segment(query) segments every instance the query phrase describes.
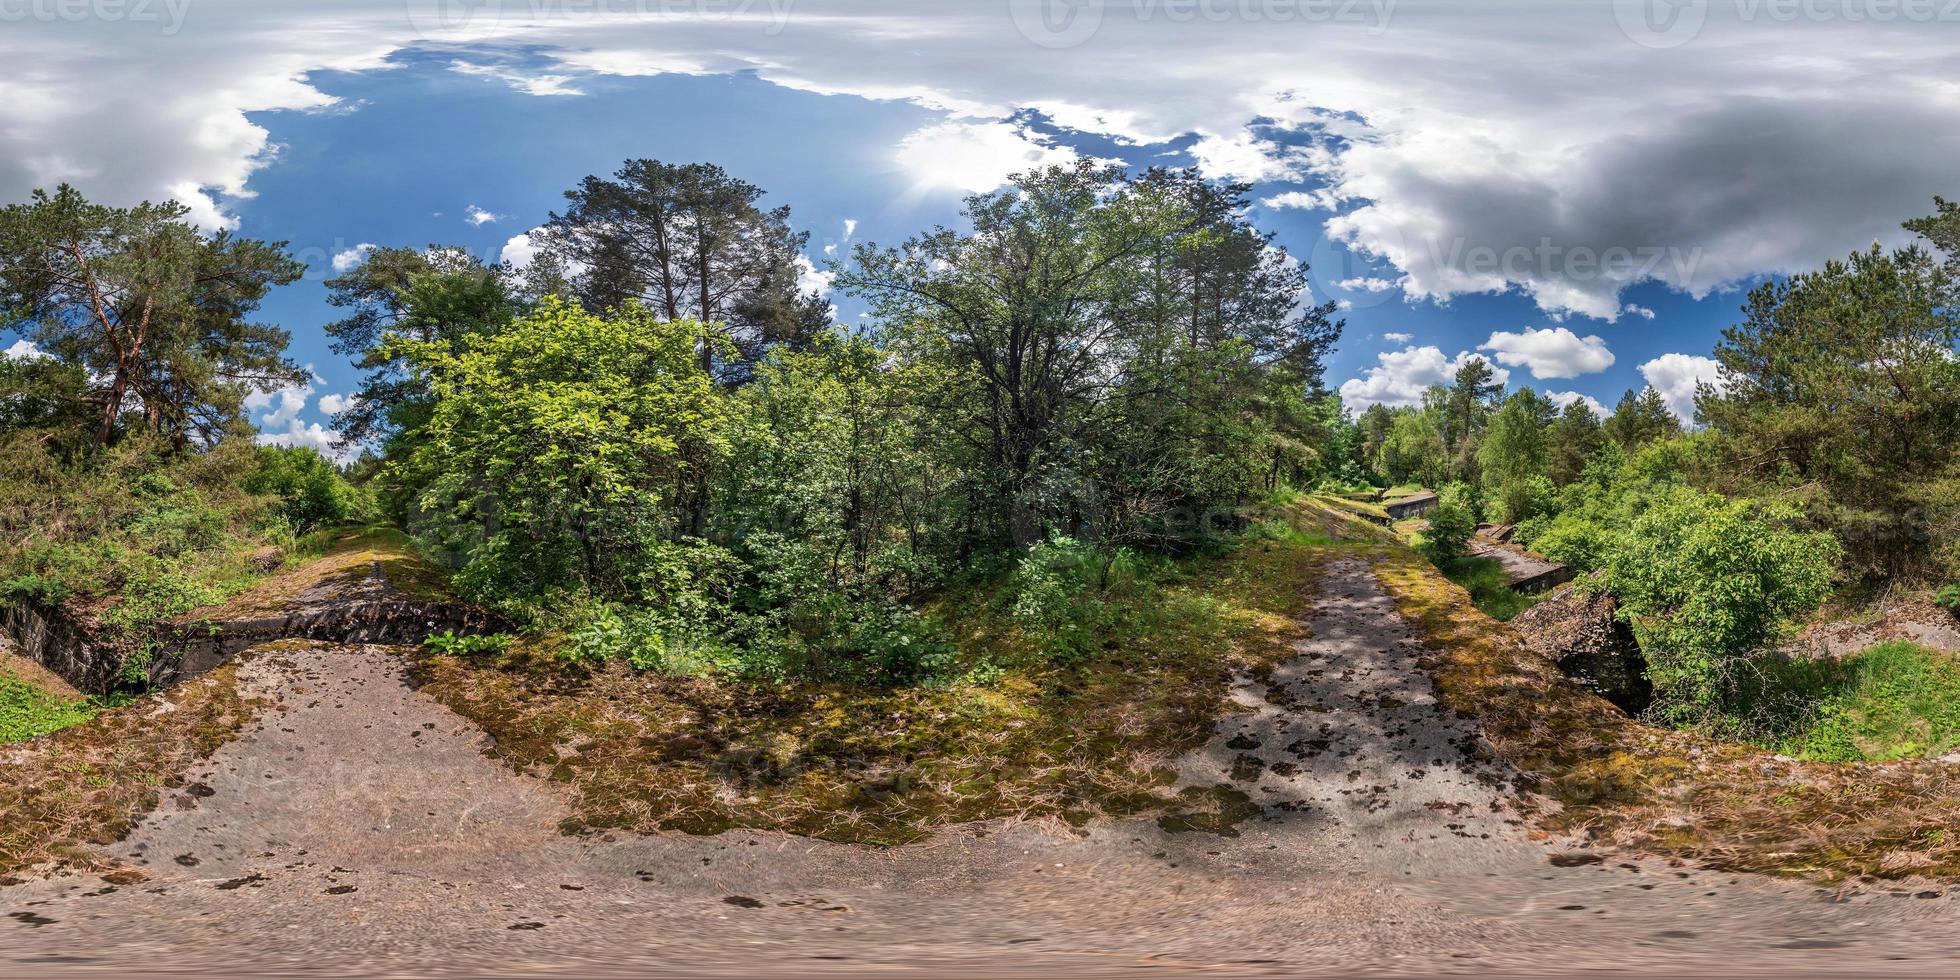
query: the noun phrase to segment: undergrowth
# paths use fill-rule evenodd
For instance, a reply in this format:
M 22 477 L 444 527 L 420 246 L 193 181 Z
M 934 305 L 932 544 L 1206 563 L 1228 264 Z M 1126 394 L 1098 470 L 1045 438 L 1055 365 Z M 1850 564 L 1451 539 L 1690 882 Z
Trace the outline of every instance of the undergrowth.
M 1898 641 L 1879 644 L 1841 661 L 1804 662 L 1788 681 L 1802 695 L 1801 700 L 1816 706 L 1778 745 L 1779 752 L 1799 758 L 1835 762 L 1881 761 L 1945 755 L 1960 745 L 1960 666 L 1952 658 L 1913 643 Z
M 0 668 L 0 744 L 25 741 L 87 721 L 95 715 L 98 707 L 86 699 L 74 699 L 61 697 Z
M 1503 565 L 1490 559 L 1473 556 L 1461 556 L 1441 562 L 1439 569 L 1453 582 L 1465 589 L 1478 609 L 1492 618 L 1501 621 L 1508 621 L 1538 602 L 1541 597 L 1523 594 L 1511 587 L 1510 579 Z
M 622 660 L 567 662 L 564 636 L 528 636 L 500 654 L 424 654 L 414 673 L 427 692 L 494 735 L 496 754 L 512 765 L 565 783 L 577 802 L 567 831 L 620 828 L 711 833 L 738 827 L 776 829 L 838 841 L 893 845 L 920 838 L 937 826 L 985 818 L 1055 816 L 1078 823 L 1095 817 L 1161 810 L 1180 826 L 1221 827 L 1246 815 L 1228 795 L 1198 788 L 1174 792 L 1171 759 L 1208 741 L 1225 706 L 1233 671 L 1267 668 L 1289 655 L 1331 539 L 1282 519 L 1257 522 L 1225 553 L 1177 561 L 1091 554 L 1064 540 L 1039 548 L 1014 572 L 987 582 L 948 590 L 924 610 L 951 644 L 951 662 L 938 681 L 908 686 L 752 682 L 726 673 L 691 676 L 636 670 Z

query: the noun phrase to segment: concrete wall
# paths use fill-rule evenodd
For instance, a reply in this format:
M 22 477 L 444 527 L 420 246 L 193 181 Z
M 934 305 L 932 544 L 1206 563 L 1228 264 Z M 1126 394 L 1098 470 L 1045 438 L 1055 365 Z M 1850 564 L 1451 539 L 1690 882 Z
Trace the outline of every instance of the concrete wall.
M 166 686 L 211 670 L 251 646 L 284 639 L 306 639 L 337 643 L 418 644 L 430 635 L 452 630 L 460 635 L 508 630 L 508 624 L 478 610 L 446 604 L 409 601 L 361 602 L 295 612 L 286 616 L 172 626 L 163 632 L 161 645 L 144 672 L 150 686 Z M 129 685 L 122 676 L 130 651 L 95 638 L 64 610 L 18 600 L 0 606 L 0 625 L 15 641 L 23 656 L 31 657 L 87 693 L 102 694 Z

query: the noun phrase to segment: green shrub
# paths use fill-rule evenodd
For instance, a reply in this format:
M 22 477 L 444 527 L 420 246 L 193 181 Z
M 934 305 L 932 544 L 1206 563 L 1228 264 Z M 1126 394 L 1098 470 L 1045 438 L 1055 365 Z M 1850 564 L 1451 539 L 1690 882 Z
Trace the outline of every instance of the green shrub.
M 449 629 L 429 636 L 422 642 L 425 647 L 441 654 L 464 657 L 503 653 L 508 649 L 514 638 L 508 634 L 490 634 L 458 635 Z
M 1880 761 L 1944 755 L 1960 746 L 1960 665 L 1951 658 L 1910 642 L 1880 643 L 1840 663 L 1816 665 L 1810 672 L 1809 682 L 1789 692 L 1797 701 L 1814 704 L 1814 713 L 1794 731 L 1777 742 L 1779 751 L 1800 758 L 1837 762 Z
M 260 468 L 245 481 L 245 489 L 251 493 L 272 495 L 280 499 L 281 510 L 294 532 L 301 533 L 346 522 L 356 516 L 359 495 L 329 459 L 310 447 L 259 447 Z
M 1475 505 L 1469 495 L 1468 489 L 1461 484 L 1452 484 L 1441 491 L 1439 504 L 1428 514 L 1429 527 L 1423 532 L 1422 551 L 1431 561 L 1441 565 L 1464 554 L 1470 539 L 1474 536 L 1477 522 Z
M 1786 505 L 1729 499 L 1678 486 L 1659 497 L 1633 525 L 1607 559 L 1607 583 L 1646 654 L 1660 714 L 1678 722 L 1709 722 L 1748 714 L 1749 708 L 1734 697 L 1760 665 L 1765 649 L 1788 634 L 1796 618 L 1816 607 L 1828 593 L 1839 546 L 1829 535 L 1793 530 L 1798 514 Z
M 1008 590 L 1010 615 L 1027 631 L 1038 638 L 1046 653 L 1061 661 L 1076 661 L 1100 647 L 1120 622 L 1122 609 L 1109 599 L 1112 589 L 1135 579 L 1137 558 L 1129 549 L 1096 547 L 1065 536 L 1056 536 L 1033 546 L 1017 565 Z
M 1935 604 L 1946 610 L 1953 615 L 1960 616 L 1960 584 L 1949 584 L 1942 587 L 1937 593 L 1934 600 Z

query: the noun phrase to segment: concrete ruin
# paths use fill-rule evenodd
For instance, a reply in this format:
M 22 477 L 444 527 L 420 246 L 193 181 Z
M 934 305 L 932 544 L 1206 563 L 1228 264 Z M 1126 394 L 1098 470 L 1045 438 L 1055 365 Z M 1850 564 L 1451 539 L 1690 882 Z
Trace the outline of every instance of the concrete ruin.
M 1423 515 L 1434 509 L 1440 502 L 1438 495 L 1429 491 L 1423 491 L 1411 496 L 1384 503 L 1383 508 L 1388 514 L 1391 520 L 1398 521 Z

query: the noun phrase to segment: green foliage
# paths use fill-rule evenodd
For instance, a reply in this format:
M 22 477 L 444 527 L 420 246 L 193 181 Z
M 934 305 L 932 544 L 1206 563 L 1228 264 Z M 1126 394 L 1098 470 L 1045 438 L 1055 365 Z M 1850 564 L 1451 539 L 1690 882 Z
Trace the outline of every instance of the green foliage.
M 1708 721 L 1747 710 L 1733 700 L 1754 661 L 1828 594 L 1839 545 L 1826 534 L 1794 530 L 1798 515 L 1786 505 L 1748 500 L 1729 500 L 1680 486 L 1653 500 L 1607 557 L 1607 583 L 1646 654 L 1659 713 L 1678 721 Z
M 475 634 L 459 636 L 449 629 L 441 633 L 428 636 L 423 642 L 424 647 L 441 654 L 455 656 L 476 656 L 501 654 L 508 649 L 514 638 L 508 634 Z
M 1950 583 L 1941 587 L 1934 597 L 1934 603 L 1955 616 L 1960 616 L 1960 584 Z
M 699 365 L 698 350 L 709 339 L 693 321 L 659 321 L 636 306 L 602 318 L 552 300 L 499 333 L 467 337 L 455 345 L 398 339 L 391 343 L 430 380 L 438 397 L 420 443 L 394 467 L 393 479 L 422 488 L 419 519 L 436 552 L 462 556 L 456 582 L 467 592 L 488 602 L 500 596 L 537 597 L 568 589 L 621 597 L 643 588 L 647 553 L 691 524 L 704 498 L 707 468 L 728 446 L 729 401 Z
M 1960 746 L 1960 666 L 1951 657 L 1914 644 L 1896 641 L 1879 644 L 1841 662 L 1806 665 L 1802 687 L 1790 691 L 1799 703 L 1812 706 L 1799 725 L 1775 741 L 1779 751 L 1800 758 L 1835 762 L 1878 761 L 1941 756 Z
M 92 702 L 58 697 L 0 668 L 0 744 L 24 741 L 84 722 L 93 717 L 98 709 Z
M 156 439 L 132 438 L 87 462 L 63 462 L 44 441 L 23 433 L 0 437 L 0 496 L 0 586 L 7 594 L 49 603 L 74 602 L 91 608 L 111 639 L 129 650 L 128 680 L 139 684 L 153 650 L 153 633 L 161 621 L 224 599 L 248 586 L 257 574 L 252 554 L 270 546 L 284 551 L 293 544 L 292 532 L 272 498 L 248 492 L 243 485 L 260 469 L 260 452 L 245 439 L 231 440 L 202 453 L 176 454 Z
M 1725 386 L 1698 398 L 1701 413 L 1723 433 L 1729 456 L 1764 482 L 1801 496 L 1808 515 L 1837 532 L 1858 575 L 1871 578 L 1922 573 L 1939 557 L 1937 543 L 1952 541 L 1960 530 L 1960 498 L 1948 475 L 1960 459 L 1960 410 L 1960 275 L 1954 265 L 1915 245 L 1889 252 L 1875 246 L 1817 270 L 1764 284 L 1750 293 L 1744 321 L 1726 330 L 1714 354 L 1722 364 Z M 1938 222 L 1917 224 L 1937 233 Z
M 1437 567 L 1446 577 L 1469 592 L 1474 605 L 1487 616 L 1500 621 L 1508 621 L 1536 603 L 1540 597 L 1526 595 L 1513 589 L 1504 567 L 1496 561 L 1473 556 L 1460 556 L 1442 561 Z
M 1017 565 L 1006 596 L 1013 619 L 1035 636 L 1045 653 L 1065 663 L 1088 658 L 1113 636 L 1121 621 L 1121 606 L 1109 600 L 1112 592 L 1137 580 L 1139 558 L 1127 549 L 1092 546 L 1060 535 L 1033 546 Z
M 283 356 L 288 337 L 284 330 L 248 321 L 270 288 L 297 280 L 306 269 L 277 244 L 237 238 L 225 230 L 207 236 L 185 220 L 189 208 L 174 202 L 115 209 L 91 203 L 65 184 L 52 193 L 36 190 L 28 203 L 0 208 L 0 332 L 20 332 L 57 363 L 30 385 L 31 405 L 50 396 L 87 403 L 96 414 L 84 433 L 73 410 L 49 411 L 43 401 L 24 422 L 69 426 L 60 436 L 100 449 L 127 432 L 149 432 L 179 451 L 243 431 L 245 396 L 300 381 L 302 372 Z
M 1440 566 L 1463 555 L 1476 530 L 1477 520 L 1476 504 L 1467 485 L 1455 482 L 1441 490 L 1439 504 L 1430 511 L 1427 517 L 1430 526 L 1423 532 L 1421 546 L 1425 555 Z
M 261 468 L 245 480 L 245 490 L 257 494 L 270 494 L 280 499 L 282 512 L 296 534 L 340 524 L 356 517 L 360 508 L 360 495 L 331 462 L 314 449 L 303 447 L 286 448 L 266 446 L 259 448 Z
M 1632 452 L 1652 442 L 1681 435 L 1681 421 L 1674 416 L 1657 390 L 1650 385 L 1637 392 L 1627 391 L 1615 408 L 1614 412 L 1603 424 L 1603 431 L 1622 451 Z

